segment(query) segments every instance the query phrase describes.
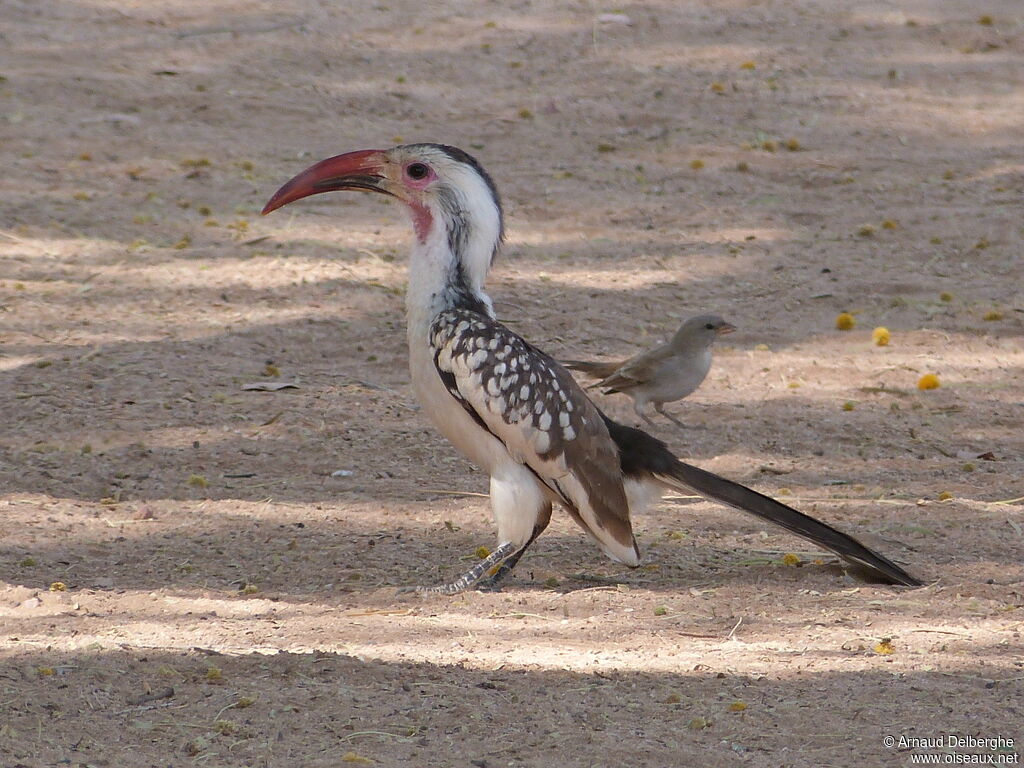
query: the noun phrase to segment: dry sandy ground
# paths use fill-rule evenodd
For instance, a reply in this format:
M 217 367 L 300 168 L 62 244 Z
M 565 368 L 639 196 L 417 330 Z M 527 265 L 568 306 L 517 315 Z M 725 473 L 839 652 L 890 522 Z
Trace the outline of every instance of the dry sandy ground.
M 1010 760 L 1024 741 L 1024 534 L 1024 312 L 1020 201 L 1024 186 L 1024 12 L 1018 0 L 716 0 L 604 5 L 594 2 L 450 2 L 2 0 L 0 38 L 0 408 L 0 765 L 9 766 L 703 766 L 900 766 L 943 749 L 900 747 L 899 737 L 1014 738 L 1002 751 L 954 748 Z M 674 409 L 693 429 L 661 426 L 657 433 L 694 462 L 775 494 L 860 536 L 930 582 L 908 591 L 860 583 L 785 534 L 702 500 L 668 499 L 636 523 L 647 564 L 632 573 L 605 560 L 562 515 L 534 546 L 503 593 L 443 597 L 396 596 L 395 586 L 449 579 L 494 540 L 481 477 L 421 419 L 407 382 L 402 311 L 408 224 L 387 202 L 353 194 L 317 197 L 260 220 L 260 206 L 286 178 L 327 154 L 412 140 L 444 140 L 475 152 L 504 191 L 510 238 L 490 283 L 501 318 L 557 356 L 618 356 L 665 337 L 686 314 L 716 310 L 737 325 L 703 389 Z M 297 381 L 298 390 L 243 392 L 245 382 Z M 632 421 L 628 400 L 598 396 L 614 416 Z M 835 331 L 836 314 L 856 312 L 856 330 Z M 871 328 L 888 326 L 892 344 L 873 346 Z M 918 392 L 918 377 L 931 372 L 943 387 Z M 804 567 L 782 565 L 785 552 L 800 554 Z

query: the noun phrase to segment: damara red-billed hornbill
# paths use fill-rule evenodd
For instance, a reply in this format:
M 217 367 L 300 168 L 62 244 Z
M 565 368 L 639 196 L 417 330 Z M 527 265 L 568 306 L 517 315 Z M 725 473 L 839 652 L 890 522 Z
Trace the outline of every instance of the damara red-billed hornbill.
M 500 198 L 490 176 L 473 157 L 458 148 L 436 144 L 412 144 L 389 149 L 350 152 L 318 162 L 283 185 L 262 210 L 266 214 L 308 195 L 337 190 L 368 190 L 396 197 L 409 207 L 415 232 L 406 297 L 411 382 L 427 417 L 467 457 L 490 475 L 490 501 L 498 530 L 498 548 L 453 582 L 420 590 L 453 594 L 474 586 L 493 587 L 510 572 L 529 545 L 549 524 L 553 502 L 560 503 L 611 559 L 635 567 L 641 560 L 629 517 L 667 489 L 696 492 L 765 519 L 829 549 L 883 581 L 912 587 L 921 581 L 846 534 L 755 491 L 678 460 L 661 441 L 640 430 L 616 423 L 601 412 L 561 365 L 497 321 L 483 284 L 504 234 Z

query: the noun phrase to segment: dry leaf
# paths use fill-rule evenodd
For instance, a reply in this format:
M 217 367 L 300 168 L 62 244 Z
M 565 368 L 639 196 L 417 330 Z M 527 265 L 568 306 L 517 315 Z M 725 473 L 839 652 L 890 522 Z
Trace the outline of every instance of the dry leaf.
M 289 388 L 299 388 L 298 384 L 291 382 L 258 381 L 242 385 L 241 389 L 249 391 L 276 391 Z

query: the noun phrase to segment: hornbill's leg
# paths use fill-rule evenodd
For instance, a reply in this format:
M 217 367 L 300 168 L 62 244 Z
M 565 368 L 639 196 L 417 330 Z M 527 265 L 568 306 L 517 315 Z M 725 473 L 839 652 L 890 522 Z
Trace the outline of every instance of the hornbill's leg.
M 511 556 L 516 555 L 516 546 L 511 542 L 505 542 L 451 583 L 427 587 L 423 586 L 399 588 L 399 592 L 413 592 L 451 595 L 467 590 L 492 568 Z M 520 555 L 525 547 L 519 550 Z
M 508 558 L 490 575 L 477 582 L 476 589 L 481 591 L 496 592 L 501 590 L 500 582 L 510 574 L 526 550 L 547 526 L 548 521 L 546 519 L 543 525 L 538 525 L 535 529 L 533 534 L 525 545 Z

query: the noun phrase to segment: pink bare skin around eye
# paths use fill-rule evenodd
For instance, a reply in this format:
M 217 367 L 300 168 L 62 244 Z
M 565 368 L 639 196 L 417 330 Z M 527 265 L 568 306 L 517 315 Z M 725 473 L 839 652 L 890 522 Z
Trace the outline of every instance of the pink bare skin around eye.
M 428 209 L 412 196 L 408 201 L 413 213 L 413 223 L 416 236 L 420 242 L 425 242 L 433 223 L 432 217 Z M 415 190 L 421 190 L 437 179 L 433 169 L 428 168 L 428 174 L 420 179 L 413 179 L 408 172 L 408 165 L 403 170 L 403 183 L 408 187 Z

